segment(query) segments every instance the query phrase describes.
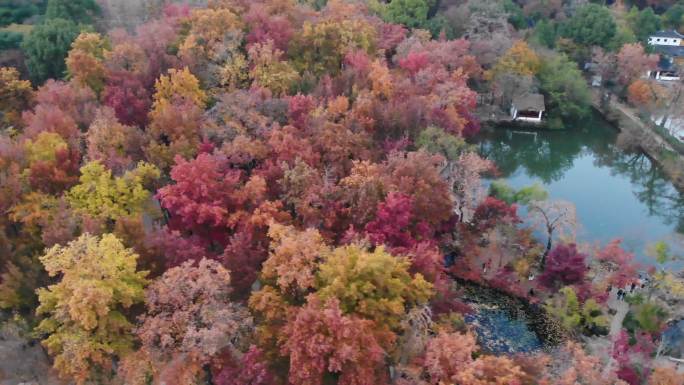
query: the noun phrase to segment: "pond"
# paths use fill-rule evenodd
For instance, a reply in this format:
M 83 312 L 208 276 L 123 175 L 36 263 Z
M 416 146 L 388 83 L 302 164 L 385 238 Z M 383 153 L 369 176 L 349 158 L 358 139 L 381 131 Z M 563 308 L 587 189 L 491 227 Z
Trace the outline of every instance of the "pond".
M 482 349 L 490 353 L 497 354 L 529 353 L 542 348 L 542 343 L 535 332 L 531 330 L 528 324 L 524 321 L 511 316 L 504 310 L 494 307 L 474 306 L 474 312 L 465 316 L 465 322 L 474 327 L 478 339 L 478 343 Z
M 660 354 L 667 355 L 674 357 L 684 357 L 684 319 L 671 323 L 663 333 L 661 346 L 658 348 Z
M 684 254 L 684 197 L 645 154 L 625 152 L 616 145 L 618 131 L 596 115 L 574 127 L 563 131 L 522 131 L 518 129 L 492 128 L 483 130 L 476 139 L 481 154 L 496 163 L 503 179 L 516 189 L 538 182 L 549 192 L 550 199 L 563 199 L 575 204 L 580 225 L 577 233 L 578 241 L 604 244 L 615 238 L 623 238 L 623 247 L 636 254 L 638 260 L 643 263 L 653 263 L 646 253 L 647 246 L 660 240 L 669 243 L 672 251 L 680 255 Z

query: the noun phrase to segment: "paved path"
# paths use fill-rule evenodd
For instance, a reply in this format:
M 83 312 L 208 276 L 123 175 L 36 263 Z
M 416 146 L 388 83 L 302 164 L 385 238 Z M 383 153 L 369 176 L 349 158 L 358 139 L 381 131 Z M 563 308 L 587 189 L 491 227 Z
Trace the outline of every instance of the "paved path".
M 613 309 L 617 311 L 611 320 L 609 336 L 613 339 L 616 339 L 622 328 L 622 324 L 626 315 L 629 310 L 629 305 L 626 301 L 617 299 L 617 293 L 614 289 L 610 294 L 608 302 L 608 306 Z
M 617 299 L 617 289 L 613 289 L 609 295 L 609 298 L 607 304 L 609 308 L 616 310 L 616 313 L 611 320 L 609 334 L 607 338 L 610 342 L 608 354 L 610 358 L 604 369 L 604 375 L 607 375 L 611 371 L 615 369 L 616 362 L 614 358 L 612 358 L 612 347 L 619 334 L 622 329 L 622 325 L 625 317 L 629 310 L 629 305 L 626 301 Z

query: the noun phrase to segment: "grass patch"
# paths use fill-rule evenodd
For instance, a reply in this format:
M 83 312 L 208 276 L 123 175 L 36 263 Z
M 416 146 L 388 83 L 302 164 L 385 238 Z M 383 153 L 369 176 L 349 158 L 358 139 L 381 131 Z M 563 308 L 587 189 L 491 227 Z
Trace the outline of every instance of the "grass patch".
M 33 25 L 23 24 L 18 24 L 14 23 L 7 26 L 0 28 L 0 32 L 21 33 L 19 34 L 25 35 L 29 34 L 32 30 L 33 29 Z

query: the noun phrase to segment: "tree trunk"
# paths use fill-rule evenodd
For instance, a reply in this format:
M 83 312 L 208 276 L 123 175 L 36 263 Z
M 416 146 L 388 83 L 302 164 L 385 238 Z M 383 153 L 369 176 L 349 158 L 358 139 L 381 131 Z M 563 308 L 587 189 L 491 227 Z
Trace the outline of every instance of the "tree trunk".
M 546 248 L 541 258 L 540 263 L 540 270 L 543 271 L 545 266 L 546 260 L 547 257 L 551 249 L 552 245 L 552 239 L 553 231 L 552 227 L 547 229 L 548 233 L 548 238 Z

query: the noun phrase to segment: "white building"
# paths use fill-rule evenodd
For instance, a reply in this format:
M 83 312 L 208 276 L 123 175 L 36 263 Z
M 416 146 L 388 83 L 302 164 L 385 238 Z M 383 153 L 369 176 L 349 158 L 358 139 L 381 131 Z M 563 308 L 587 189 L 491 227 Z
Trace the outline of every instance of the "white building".
M 658 68 L 657 70 L 653 71 L 648 71 L 647 76 L 656 80 L 669 81 L 676 81 L 680 80 L 679 72 L 671 70 L 666 70 L 662 68 Z
M 545 110 L 545 105 L 544 96 L 540 94 L 523 94 L 525 95 L 520 95 L 514 98 L 511 105 L 511 111 L 510 111 L 512 119 L 516 121 L 521 121 L 535 123 L 541 123 L 543 114 Z
M 680 72 L 678 67 L 684 64 L 684 36 L 676 31 L 660 31 L 655 33 L 648 38 L 648 44 L 652 47 L 654 51 L 660 55 L 660 60 L 658 64 L 658 68 L 654 71 L 649 71 L 648 76 L 654 79 L 664 81 L 676 81 L 680 80 Z
M 658 31 L 649 37 L 648 42 L 649 45 L 658 46 L 680 46 L 684 39 L 684 35 L 681 34 L 676 31 Z

